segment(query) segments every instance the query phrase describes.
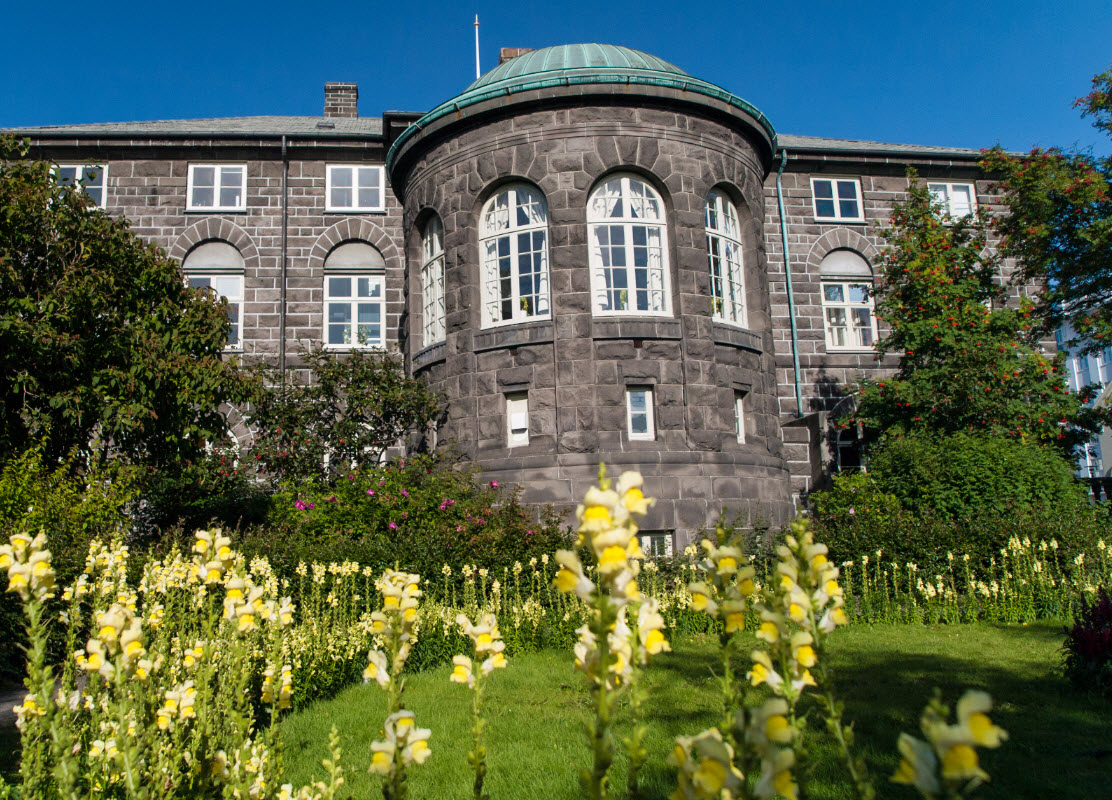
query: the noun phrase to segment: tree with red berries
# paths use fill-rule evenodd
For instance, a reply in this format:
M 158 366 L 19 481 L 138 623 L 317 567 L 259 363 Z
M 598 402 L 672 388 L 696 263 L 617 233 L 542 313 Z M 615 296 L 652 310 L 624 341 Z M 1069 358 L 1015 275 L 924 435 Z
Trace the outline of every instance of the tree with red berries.
M 981 164 L 988 171 L 1002 176 L 996 188 L 1010 212 L 994 222 L 1001 254 L 1015 260 L 1020 281 L 1041 283 L 1048 287 L 1033 310 L 1042 330 L 1050 332 L 1068 319 L 1078 333 L 1083 350 L 1090 352 L 1112 345 L 1112 157 L 1099 159 L 1090 154 L 1065 152 L 1057 148 L 1035 149 L 1023 156 L 1012 156 L 998 147 L 987 153 Z M 1084 116 L 1092 117 L 1094 127 L 1112 136 L 1112 68 L 1094 77 L 1092 92 L 1074 102 Z
M 892 332 L 877 342 L 877 352 L 900 354 L 899 369 L 891 378 L 861 380 L 856 386 L 857 414 L 839 424 L 861 424 L 868 441 L 925 432 L 998 436 L 1054 446 L 1066 454 L 1100 427 L 1100 412 L 1084 408 L 1085 398 L 1069 391 L 1061 358 L 1044 354 L 1030 303 L 1006 297 L 1006 288 L 995 279 L 1000 273 L 1001 255 L 986 247 L 989 219 L 984 213 L 957 219 L 948 217 L 913 171 L 909 171 L 909 200 L 894 207 L 890 229 L 883 231 L 889 245 L 883 258 L 875 297 L 878 316 L 888 323 Z

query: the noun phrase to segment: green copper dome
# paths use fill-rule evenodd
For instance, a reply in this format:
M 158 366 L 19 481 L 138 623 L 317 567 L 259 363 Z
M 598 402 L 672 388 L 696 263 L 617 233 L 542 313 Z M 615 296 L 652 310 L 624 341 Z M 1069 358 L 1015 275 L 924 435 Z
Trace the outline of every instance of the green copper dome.
M 768 119 L 750 103 L 722 88 L 692 76 L 672 64 L 649 54 L 626 47 L 603 44 L 571 44 L 544 48 L 528 52 L 507 61 L 484 74 L 457 96 L 438 105 L 406 129 L 392 144 L 386 158 L 387 170 L 392 173 L 399 152 L 427 127 L 446 117 L 459 118 L 466 108 L 490 101 L 505 104 L 514 102 L 515 96 L 525 92 L 578 87 L 578 93 L 591 86 L 599 87 L 600 92 L 636 94 L 632 87 L 646 87 L 645 94 L 654 94 L 657 89 L 677 90 L 696 102 L 717 101 L 745 114 L 763 130 L 774 153 L 776 149 L 776 133 Z
M 480 90 L 508 88 L 541 80 L 564 77 L 581 79 L 591 76 L 602 78 L 619 76 L 623 79 L 629 75 L 645 73 L 644 77 L 649 78 L 653 72 L 673 76 L 689 77 L 686 73 L 670 63 L 649 54 L 629 48 L 605 44 L 571 44 L 544 48 L 526 53 L 503 63 L 486 73 L 467 88 L 460 98 Z

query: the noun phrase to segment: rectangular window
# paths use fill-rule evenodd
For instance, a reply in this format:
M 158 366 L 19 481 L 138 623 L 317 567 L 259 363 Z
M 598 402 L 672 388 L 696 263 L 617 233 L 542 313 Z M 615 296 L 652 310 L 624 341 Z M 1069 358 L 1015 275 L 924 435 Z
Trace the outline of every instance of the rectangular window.
M 518 392 L 506 395 L 507 441 L 507 446 L 511 448 L 529 444 L 529 423 L 528 392 Z
M 669 531 L 643 531 L 638 533 L 638 537 L 641 548 L 645 555 L 651 558 L 671 557 L 673 553 L 673 533 Z
M 1098 359 L 1100 380 L 1102 384 L 1107 384 L 1112 381 L 1112 347 L 1106 347 L 1099 352 Z
M 362 212 L 384 211 L 384 168 L 380 166 L 348 165 L 328 165 L 326 173 L 326 211 Z
M 246 211 L 246 165 L 210 164 L 190 164 L 188 174 L 187 211 Z
M 872 286 L 867 284 L 823 280 L 822 285 L 826 344 L 828 350 L 857 350 L 870 349 L 877 338 L 877 324 L 873 311 Z
M 240 338 L 241 330 L 241 310 L 243 298 L 243 289 L 244 279 L 242 275 L 213 274 L 208 275 L 191 273 L 186 275 L 187 286 L 208 290 L 217 297 L 226 299 L 231 328 L 228 339 L 227 348 L 232 349 L 239 349 L 243 346 Z
M 628 433 L 631 440 L 655 440 L 655 435 L 653 411 L 653 392 L 651 387 L 630 387 L 626 390 Z
M 64 185 L 79 184 L 98 208 L 105 208 L 107 204 L 107 182 L 108 166 L 87 164 L 75 165 L 62 164 L 57 167 L 56 176 L 59 184 Z
M 735 390 L 735 414 L 736 434 L 738 443 L 744 444 L 746 440 L 746 426 L 745 405 L 746 391 Z
M 973 213 L 976 208 L 976 195 L 974 185 L 967 183 L 929 182 L 928 187 L 934 201 L 941 205 L 944 214 L 956 219 Z
M 356 349 L 384 348 L 385 342 L 384 275 L 335 275 L 329 274 L 325 279 L 326 348 Z
M 845 178 L 812 178 L 811 182 L 814 202 L 814 215 L 816 220 L 824 220 L 844 222 L 864 222 L 860 183 L 857 179 Z

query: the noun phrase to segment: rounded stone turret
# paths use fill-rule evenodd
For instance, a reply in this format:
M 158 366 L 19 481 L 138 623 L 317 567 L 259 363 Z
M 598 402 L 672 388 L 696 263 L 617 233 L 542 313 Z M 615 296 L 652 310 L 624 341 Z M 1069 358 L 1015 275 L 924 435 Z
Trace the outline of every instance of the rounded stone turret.
M 615 472 L 636 467 L 646 477 L 646 493 L 659 499 L 642 528 L 659 534 L 653 545 L 680 547 L 723 508 L 782 521 L 791 511 L 789 476 L 782 456 L 763 232 L 764 183 L 775 147 L 775 132 L 765 116 L 742 99 L 643 52 L 609 45 L 587 44 L 547 48 L 520 55 L 485 74 L 458 96 L 439 105 L 399 136 L 386 159 L 392 185 L 404 207 L 407 248 L 407 330 L 412 370 L 448 401 L 439 441 L 452 440 L 493 479 L 522 486 L 524 501 L 573 508 L 603 461 Z

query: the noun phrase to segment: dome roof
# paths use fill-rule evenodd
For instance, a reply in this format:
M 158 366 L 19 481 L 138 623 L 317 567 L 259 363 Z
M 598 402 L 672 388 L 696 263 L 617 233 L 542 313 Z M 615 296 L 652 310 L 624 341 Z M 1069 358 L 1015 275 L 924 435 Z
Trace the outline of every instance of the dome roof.
M 646 53 L 626 47 L 591 43 L 554 46 L 528 52 L 504 62 L 486 73 L 468 87 L 461 97 L 477 90 L 510 88 L 517 85 L 555 78 L 583 79 L 593 77 L 603 78 L 648 73 L 643 76 L 650 79 L 652 72 L 671 77 L 689 77 L 687 73 L 666 61 Z

